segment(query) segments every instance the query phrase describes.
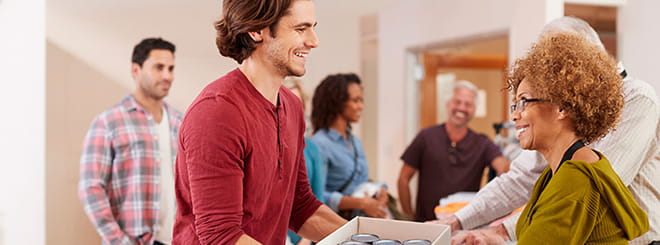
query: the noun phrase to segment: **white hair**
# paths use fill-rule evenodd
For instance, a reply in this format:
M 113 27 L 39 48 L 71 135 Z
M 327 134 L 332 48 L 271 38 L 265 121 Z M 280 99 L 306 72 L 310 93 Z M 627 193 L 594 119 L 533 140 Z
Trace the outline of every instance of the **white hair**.
M 475 105 L 476 105 L 479 99 L 479 96 L 478 89 L 474 84 L 469 81 L 465 80 L 460 80 L 455 82 L 454 82 L 452 91 L 455 93 L 456 90 L 460 88 L 465 88 L 471 91 L 475 96 Z
M 597 46 L 603 50 L 606 50 L 600 39 L 596 31 L 585 21 L 575 17 L 565 16 L 563 17 L 557 18 L 545 25 L 544 29 L 542 31 L 541 36 L 553 33 L 560 32 L 565 32 L 574 33 L 579 35 L 583 37 L 592 44 Z

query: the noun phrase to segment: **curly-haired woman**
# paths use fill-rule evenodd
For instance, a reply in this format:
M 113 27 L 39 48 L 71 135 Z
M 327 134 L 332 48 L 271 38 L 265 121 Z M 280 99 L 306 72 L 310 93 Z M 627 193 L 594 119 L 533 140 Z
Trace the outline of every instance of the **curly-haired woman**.
M 359 198 L 351 196 L 359 185 L 368 181 L 368 168 L 361 141 L 351 133 L 351 124 L 359 121 L 363 107 L 363 102 L 361 82 L 359 76 L 352 74 L 338 74 L 330 75 L 323 79 L 315 90 L 312 102 L 313 108 L 311 118 L 314 130 L 313 141 L 317 144 L 328 164 L 326 184 L 324 195 L 325 203 L 336 212 L 351 211 L 343 217 L 365 214 L 371 217 L 386 217 L 387 192 L 382 187 L 375 197 L 367 196 Z
M 604 155 L 589 148 L 588 144 L 606 135 L 618 123 L 623 103 L 620 76 L 616 73 L 615 62 L 604 52 L 577 35 L 566 33 L 559 33 L 544 36 L 523 59 L 517 60 L 508 79 L 509 89 L 515 93 L 515 103 L 511 108 L 512 118 L 515 122 L 519 140 L 522 148 L 540 152 L 550 164 L 535 183 L 531 198 L 519 219 L 516 231 L 520 244 L 581 244 L 590 243 L 623 244 L 646 232 L 649 228 L 647 217 L 613 169 Z

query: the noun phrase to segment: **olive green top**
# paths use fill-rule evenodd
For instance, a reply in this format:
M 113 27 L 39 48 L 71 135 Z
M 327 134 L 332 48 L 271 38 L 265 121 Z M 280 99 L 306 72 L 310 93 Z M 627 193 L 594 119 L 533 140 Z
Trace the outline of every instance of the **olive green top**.
M 535 184 L 531 198 L 521 215 L 517 223 L 516 234 L 519 240 L 517 244 L 589 244 L 593 243 L 606 244 L 624 244 L 648 231 L 649 225 L 646 213 L 640 208 L 627 188 L 612 168 L 609 162 L 601 153 L 596 151 L 600 157 L 598 161 L 591 163 L 571 160 L 563 162 L 554 177 L 549 167 L 545 169 Z

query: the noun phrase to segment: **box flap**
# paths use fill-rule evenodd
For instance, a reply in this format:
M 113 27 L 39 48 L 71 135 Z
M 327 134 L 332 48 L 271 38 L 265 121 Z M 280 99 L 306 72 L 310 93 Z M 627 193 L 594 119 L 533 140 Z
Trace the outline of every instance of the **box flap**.
M 317 244 L 320 245 L 335 245 L 339 242 L 350 240 L 351 235 L 358 233 L 358 216 L 341 227 L 331 234 L 326 237 Z
M 412 239 L 425 239 L 431 241 L 434 245 L 436 241 L 442 240 L 443 235 L 446 235 L 447 241 L 449 241 L 451 232 L 449 226 L 437 224 L 424 223 L 404 221 L 380 219 L 364 217 L 359 217 L 358 233 L 370 233 L 379 235 L 381 239 L 393 239 L 401 241 Z
M 449 226 L 437 224 L 423 223 L 373 218 L 363 217 L 357 217 L 338 229 L 318 243 L 320 245 L 337 245 L 344 241 L 348 241 L 353 234 L 362 233 L 369 233 L 378 235 L 381 239 L 393 239 L 401 241 L 412 239 L 425 239 L 431 241 L 433 245 L 450 245 L 451 231 Z

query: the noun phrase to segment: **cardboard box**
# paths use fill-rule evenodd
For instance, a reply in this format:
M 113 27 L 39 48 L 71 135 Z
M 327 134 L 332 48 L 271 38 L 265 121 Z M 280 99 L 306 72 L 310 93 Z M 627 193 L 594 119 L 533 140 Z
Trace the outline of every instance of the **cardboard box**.
M 451 231 L 450 227 L 445 225 L 424 223 L 403 221 L 392 220 L 362 217 L 356 217 L 340 228 L 319 242 L 318 245 L 337 245 L 344 241 L 350 240 L 351 235 L 359 233 L 365 233 L 376 234 L 382 239 L 394 239 L 402 242 L 411 239 L 425 239 L 431 241 L 433 245 L 446 245 L 450 244 L 451 236 Z

